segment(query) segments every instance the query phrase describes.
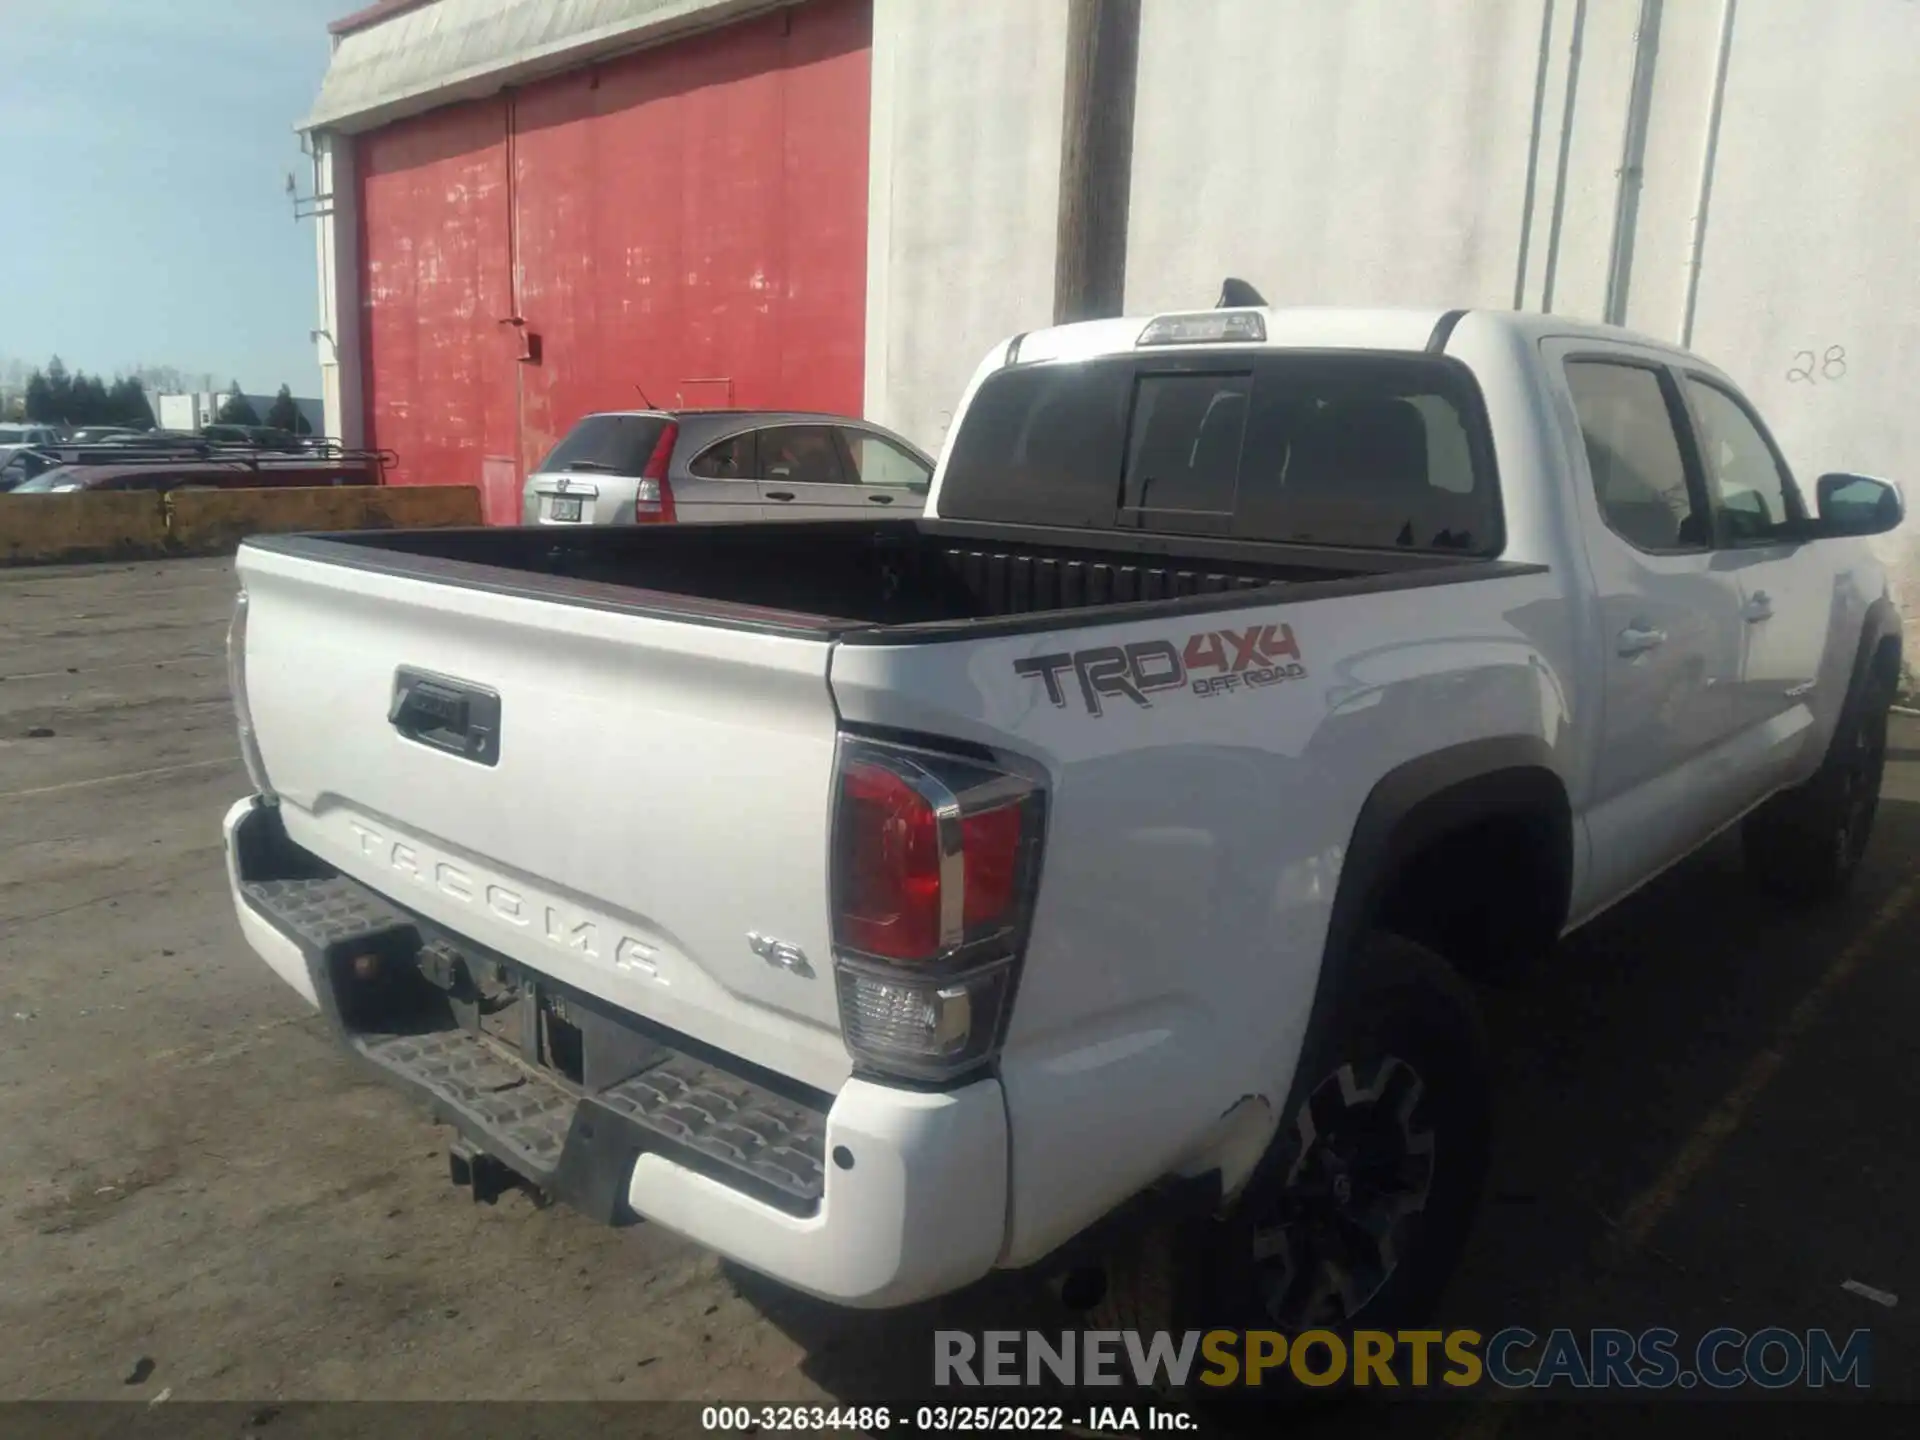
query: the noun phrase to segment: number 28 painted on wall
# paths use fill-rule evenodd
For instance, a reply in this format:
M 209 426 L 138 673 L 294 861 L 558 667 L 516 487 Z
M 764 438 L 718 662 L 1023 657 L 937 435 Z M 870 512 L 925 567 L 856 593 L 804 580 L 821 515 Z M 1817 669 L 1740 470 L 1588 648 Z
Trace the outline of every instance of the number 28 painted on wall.
M 1796 353 L 1786 375 L 1787 382 L 1815 384 L 1822 380 L 1835 382 L 1844 378 L 1848 370 L 1845 347 L 1834 344 L 1818 355 L 1812 350 L 1804 350 Z

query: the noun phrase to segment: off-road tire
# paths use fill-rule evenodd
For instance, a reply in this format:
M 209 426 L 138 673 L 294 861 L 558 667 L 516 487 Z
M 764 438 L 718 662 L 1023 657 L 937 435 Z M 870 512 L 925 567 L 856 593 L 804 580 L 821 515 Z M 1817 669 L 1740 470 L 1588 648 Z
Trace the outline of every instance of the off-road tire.
M 1430 1180 L 1414 1237 L 1377 1291 L 1334 1329 L 1399 1330 L 1429 1318 L 1466 1244 L 1484 1181 L 1490 1138 L 1491 1082 L 1487 1041 L 1474 993 L 1458 972 L 1429 950 L 1397 935 L 1375 931 L 1363 937 L 1345 965 L 1326 979 L 1333 987 L 1308 1038 L 1274 1139 L 1231 1215 L 1157 1226 L 1136 1235 L 1108 1260 L 1106 1293 L 1087 1315 L 1087 1328 L 1183 1331 L 1212 1328 L 1281 1329 L 1258 1294 L 1253 1246 L 1262 1220 L 1285 1191 L 1300 1155 L 1300 1110 L 1344 1068 L 1363 1083 L 1394 1058 L 1416 1072 L 1421 1092 L 1409 1112 L 1419 1131 L 1433 1138 Z M 1239 1399 L 1307 1399 L 1302 1391 L 1270 1379 L 1260 1392 L 1241 1392 Z

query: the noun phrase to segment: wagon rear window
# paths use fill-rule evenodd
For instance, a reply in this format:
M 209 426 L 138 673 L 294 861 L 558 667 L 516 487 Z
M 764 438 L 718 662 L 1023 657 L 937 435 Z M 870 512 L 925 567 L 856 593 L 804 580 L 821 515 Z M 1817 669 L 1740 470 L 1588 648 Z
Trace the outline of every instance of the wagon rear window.
M 553 473 L 576 469 L 627 476 L 640 476 L 667 422 L 657 415 L 591 415 L 581 419 L 539 466 L 539 473 Z

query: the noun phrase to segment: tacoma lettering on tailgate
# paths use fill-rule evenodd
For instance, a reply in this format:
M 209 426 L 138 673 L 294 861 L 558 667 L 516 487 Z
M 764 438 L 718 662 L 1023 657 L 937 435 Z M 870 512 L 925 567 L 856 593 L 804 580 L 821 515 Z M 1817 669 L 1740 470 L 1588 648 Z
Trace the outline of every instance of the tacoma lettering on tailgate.
M 398 874 L 437 891 L 496 924 L 539 933 L 548 944 L 604 963 L 606 949 L 601 927 L 594 919 L 570 912 L 554 902 L 530 897 L 443 859 L 424 855 L 419 845 L 390 839 L 352 820 L 348 824 L 363 855 L 380 862 Z M 612 968 L 666 987 L 671 982 L 661 974 L 658 947 L 629 935 L 613 932 Z M 405 904 L 404 894 L 393 896 Z
M 1204 697 L 1266 687 L 1307 675 L 1290 624 L 1269 624 L 1234 630 L 1203 631 L 1187 637 L 1182 646 L 1166 638 L 1038 656 L 1014 661 L 1015 674 L 1040 680 L 1052 705 L 1063 708 L 1068 701 L 1064 676 L 1071 673 L 1088 714 L 1102 716 L 1104 699 L 1125 699 L 1149 709 L 1152 695 L 1179 690 Z

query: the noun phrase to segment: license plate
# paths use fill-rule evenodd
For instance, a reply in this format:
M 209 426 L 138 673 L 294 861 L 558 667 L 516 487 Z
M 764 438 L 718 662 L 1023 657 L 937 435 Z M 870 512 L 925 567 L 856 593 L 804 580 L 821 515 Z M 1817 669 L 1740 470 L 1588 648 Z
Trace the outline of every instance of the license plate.
M 555 521 L 572 522 L 581 521 L 583 514 L 583 497 L 555 497 L 550 501 L 549 518 Z

